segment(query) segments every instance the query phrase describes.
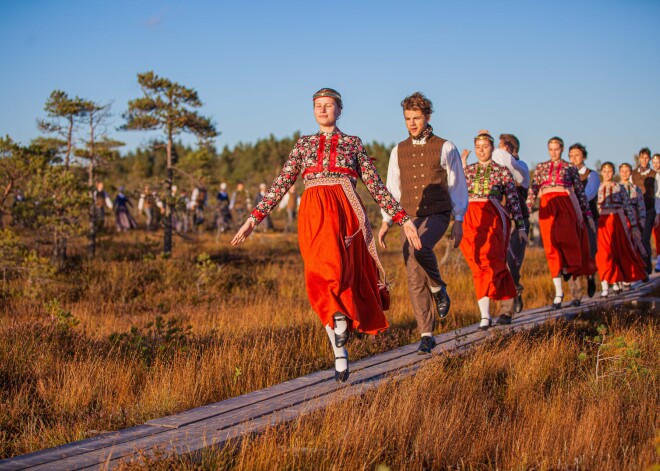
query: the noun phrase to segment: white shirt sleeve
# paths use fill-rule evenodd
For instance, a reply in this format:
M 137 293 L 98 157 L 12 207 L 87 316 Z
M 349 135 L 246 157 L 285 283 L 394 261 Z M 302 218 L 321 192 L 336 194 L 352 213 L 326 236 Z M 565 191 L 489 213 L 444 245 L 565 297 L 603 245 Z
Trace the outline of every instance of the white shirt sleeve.
M 450 141 L 446 141 L 442 147 L 441 156 L 441 166 L 447 170 L 447 182 L 452 206 L 452 210 L 455 220 L 462 221 L 468 205 L 468 198 L 467 185 L 460 155 L 454 144 Z
M 400 178 L 400 171 L 398 161 L 398 146 L 395 146 L 391 152 L 386 179 L 386 186 L 394 198 L 399 202 L 401 197 Z M 385 211 L 381 209 L 381 213 L 383 218 L 383 222 L 390 223 L 392 219 Z
M 585 194 L 588 202 L 589 201 L 598 196 L 598 190 L 600 186 L 600 179 L 598 175 L 595 171 L 591 171 L 587 179 L 587 183 L 585 187 Z
M 528 165 L 523 160 L 517 159 L 514 160 L 516 161 L 518 166 L 522 169 L 523 175 L 523 181 L 521 185 L 524 189 L 529 189 L 530 183 L 530 173 Z M 521 202 L 522 205 L 525 202 Z
M 506 151 L 498 148 L 493 151 L 492 158 L 493 161 L 498 164 L 506 167 L 511 173 L 516 184 L 522 185 L 524 180 L 524 169 L 512 155 Z

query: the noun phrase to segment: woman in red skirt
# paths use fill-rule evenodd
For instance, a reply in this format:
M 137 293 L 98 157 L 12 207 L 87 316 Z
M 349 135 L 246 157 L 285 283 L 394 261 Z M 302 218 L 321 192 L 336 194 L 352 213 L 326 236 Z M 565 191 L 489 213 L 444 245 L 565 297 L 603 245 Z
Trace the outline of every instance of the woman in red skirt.
M 527 236 L 515 183 L 511 174 L 507 168 L 493 162 L 494 140 L 490 134 L 482 132 L 474 140 L 478 162 L 465 167 L 465 175 L 468 189 L 469 201 L 463 224 L 463 235 L 460 248 L 473 274 L 474 285 L 481 316 L 479 329 L 486 330 L 491 326 L 490 309 L 490 299 L 502 300 L 498 324 L 510 324 L 513 312 L 513 301 L 517 294 L 517 289 L 506 262 L 507 251 L 511 234 L 511 225 L 510 214 L 516 224 L 517 234 L 522 244 L 527 242 Z M 502 198 L 506 199 L 506 211 L 501 205 Z
M 561 158 L 564 148 L 563 140 L 554 136 L 548 142 L 548 152 L 551 159 L 537 165 L 527 201 L 530 213 L 538 196 L 541 200 L 539 208 L 539 224 L 547 260 L 555 289 L 553 308 L 559 309 L 563 298 L 562 277 L 566 280 L 580 276 L 589 276 L 595 273 L 596 269 L 594 262 L 590 259 L 588 236 L 585 221 L 596 231 L 591 212 L 580 179 L 577 167 Z
M 612 286 L 613 294 L 617 294 L 621 291 L 618 286 L 618 282 L 631 282 L 642 280 L 646 277 L 645 264 L 634 245 L 634 240 L 640 240 L 640 233 L 637 223 L 637 215 L 624 186 L 613 181 L 614 171 L 614 164 L 607 162 L 601 166 L 602 183 L 599 188 L 598 197 L 598 208 L 600 214 L 598 224 L 598 250 L 596 256 L 596 262 L 602 286 L 602 296 L 606 298 L 609 294 L 609 287 Z M 631 229 L 627 228 L 630 220 Z
M 355 189 L 358 179 L 362 180 L 375 201 L 392 217 L 394 222 L 403 226 L 409 243 L 419 250 L 421 246 L 416 227 L 382 182 L 360 139 L 343 133 L 335 126 L 343 107 L 340 94 L 333 89 L 323 88 L 313 95 L 314 114 L 320 129 L 318 133 L 301 137 L 290 154 L 281 172 L 231 242 L 235 246 L 247 238 L 258 223 L 266 217 L 301 175 L 305 185 L 299 209 L 298 234 L 301 254 L 304 262 L 307 293 L 311 304 L 327 331 L 335 356 L 335 379 L 341 383 L 349 379 L 348 356 L 344 346 L 352 329 L 373 335 L 389 327 L 383 310 L 387 309 L 388 299 L 385 275 L 377 255 L 373 234 L 363 205 Z

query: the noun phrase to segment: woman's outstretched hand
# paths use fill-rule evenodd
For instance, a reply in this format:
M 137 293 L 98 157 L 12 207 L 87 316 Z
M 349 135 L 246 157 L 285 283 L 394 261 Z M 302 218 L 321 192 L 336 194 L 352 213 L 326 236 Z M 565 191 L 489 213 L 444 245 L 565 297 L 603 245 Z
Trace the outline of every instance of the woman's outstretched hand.
M 234 237 L 231 242 L 232 245 L 237 245 L 245 241 L 251 233 L 256 225 L 254 219 L 248 217 L 248 219 L 239 230 Z
M 422 247 L 421 241 L 418 234 L 416 225 L 411 221 L 413 220 L 409 220 L 404 223 L 403 227 L 406 237 L 409 242 L 416 250 L 420 250 Z

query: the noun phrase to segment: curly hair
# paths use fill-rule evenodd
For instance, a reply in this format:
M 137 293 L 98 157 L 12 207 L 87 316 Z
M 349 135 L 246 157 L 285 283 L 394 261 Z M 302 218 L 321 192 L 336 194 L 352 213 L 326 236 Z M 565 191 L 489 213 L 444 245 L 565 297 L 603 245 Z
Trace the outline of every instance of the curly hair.
M 517 155 L 519 151 L 520 145 L 519 139 L 515 135 L 511 134 L 500 134 L 499 138 L 502 143 L 506 146 L 508 151 L 513 155 Z
M 401 103 L 401 105 L 404 111 L 419 110 L 423 113 L 426 118 L 429 118 L 433 112 L 433 106 L 431 101 L 427 98 L 420 92 L 415 92 L 404 99 Z

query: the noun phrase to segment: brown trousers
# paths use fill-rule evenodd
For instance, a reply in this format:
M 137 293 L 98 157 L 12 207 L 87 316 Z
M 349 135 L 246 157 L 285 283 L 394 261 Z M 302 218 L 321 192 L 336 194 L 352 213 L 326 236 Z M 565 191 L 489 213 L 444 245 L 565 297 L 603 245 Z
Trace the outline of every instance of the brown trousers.
M 571 295 L 573 299 L 581 299 L 583 292 L 583 283 L 584 275 L 575 279 L 571 278 L 569 279 L 568 284 Z M 597 250 L 597 231 L 592 231 L 590 225 L 586 224 L 589 241 L 589 250 L 591 259 L 594 261 Z M 598 223 L 596 219 L 595 223 L 597 228 Z
M 437 310 L 428 286 L 438 287 L 447 285 L 441 278 L 437 259 L 433 250 L 435 246 L 441 239 L 447 230 L 450 220 L 450 212 L 424 217 L 413 218 L 413 222 L 417 227 L 422 246 L 421 250 L 415 250 L 407 241 L 403 227 L 400 232 L 400 236 L 403 243 L 403 254 L 408 276 L 408 284 L 410 297 L 418 328 L 420 333 L 433 332 Z

